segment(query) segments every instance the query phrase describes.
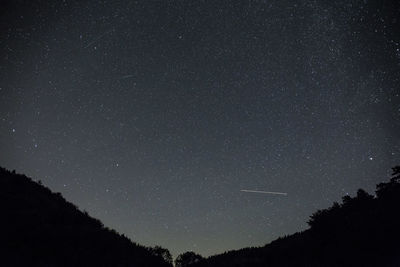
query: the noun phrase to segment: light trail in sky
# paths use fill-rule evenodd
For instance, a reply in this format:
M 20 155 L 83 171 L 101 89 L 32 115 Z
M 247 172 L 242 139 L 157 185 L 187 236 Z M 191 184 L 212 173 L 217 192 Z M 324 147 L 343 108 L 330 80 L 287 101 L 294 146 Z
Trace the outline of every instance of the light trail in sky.
M 287 196 L 287 193 L 281 192 L 277 192 L 265 191 L 253 190 L 249 190 L 243 189 L 239 191 L 242 191 L 240 192 L 255 193 L 267 194 L 282 195 Z

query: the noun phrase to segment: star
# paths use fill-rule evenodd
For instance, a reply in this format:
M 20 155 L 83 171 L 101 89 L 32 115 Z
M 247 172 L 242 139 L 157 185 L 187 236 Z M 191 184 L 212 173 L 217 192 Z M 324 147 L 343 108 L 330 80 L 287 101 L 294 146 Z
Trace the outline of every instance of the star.
M 351 6 L 346 0 L 330 1 L 274 1 L 273 5 L 258 1 L 211 1 L 90 1 L 68 1 L 68 8 L 59 1 L 35 1 L 34 17 L 28 1 L 18 1 L 13 10 L 5 10 L 2 22 L 9 30 L 1 34 L 5 61 L 0 66 L 2 75 L 0 101 L 0 161 L 5 167 L 33 174 L 46 185 L 61 189 L 69 200 L 99 216 L 100 221 L 109 222 L 140 244 L 165 244 L 175 256 L 189 249 L 195 241 L 196 251 L 205 256 L 248 245 L 246 231 L 257 244 L 265 244 L 280 236 L 303 230 L 310 214 L 347 194 L 353 195 L 355 188 L 372 188 L 385 175 L 389 163 L 400 162 L 398 135 L 399 102 L 398 83 L 400 45 L 396 39 L 399 20 L 389 8 L 383 8 L 377 13 L 374 1 L 357 1 Z M 288 193 L 284 197 L 239 192 L 245 188 Z M 216 238 L 222 242 L 206 244 L 202 241 Z M 266 223 L 262 216 L 268 216 L 268 227 L 258 228 Z M 48 14 L 59 9 L 61 17 Z M 193 237 L 187 238 L 187 228 Z

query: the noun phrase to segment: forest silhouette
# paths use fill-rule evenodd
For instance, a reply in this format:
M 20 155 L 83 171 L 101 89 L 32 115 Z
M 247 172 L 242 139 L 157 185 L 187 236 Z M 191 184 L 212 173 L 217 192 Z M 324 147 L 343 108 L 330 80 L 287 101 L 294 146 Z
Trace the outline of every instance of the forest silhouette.
M 172 256 L 168 250 L 159 246 L 153 247 L 146 247 L 136 244 L 126 237 L 106 227 L 97 219 L 92 218 L 85 212 L 81 212 L 75 205 L 68 202 L 58 193 L 52 193 L 48 188 L 26 176 L 0 168 L 0 204 L 2 215 L 0 222 L 1 235 L 0 266 L 156 266 L 172 266 Z M 177 267 L 273 266 L 384 266 L 391 267 L 400 266 L 400 166 L 395 166 L 389 182 L 379 183 L 376 188 L 376 197 L 359 188 L 355 197 L 344 196 L 341 203 L 336 202 L 329 208 L 317 211 L 311 215 L 308 223 L 310 228 L 301 232 L 280 238 L 262 247 L 245 248 L 205 258 L 193 252 L 187 252 L 179 255 L 175 261 Z
M 136 244 L 126 237 L 104 226 L 100 221 L 89 216 L 87 212 L 82 212 L 73 204 L 68 202 L 58 193 L 53 193 L 39 182 L 34 181 L 26 176 L 0 168 L 0 205 L 1 211 L 0 230 L 0 266 L 141 266 L 168 267 L 172 266 L 172 258 L 168 250 L 160 247 L 146 247 Z
M 376 188 L 376 197 L 359 188 L 356 197 L 344 196 L 341 204 L 336 202 L 328 209 L 319 210 L 312 214 L 308 223 L 310 228 L 302 232 L 280 238 L 263 247 L 253 248 L 246 248 L 209 257 L 188 266 L 194 267 L 257 266 L 278 266 L 325 267 L 362 266 L 391 267 L 400 266 L 400 166 L 395 166 L 393 170 L 392 177 L 389 182 L 378 184 Z

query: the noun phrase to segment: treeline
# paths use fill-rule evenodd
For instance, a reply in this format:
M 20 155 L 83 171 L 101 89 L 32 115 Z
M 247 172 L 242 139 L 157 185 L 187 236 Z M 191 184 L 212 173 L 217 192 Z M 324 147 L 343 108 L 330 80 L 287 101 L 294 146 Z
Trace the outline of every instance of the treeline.
M 172 258 L 168 250 L 160 247 L 151 248 L 142 246 L 134 243 L 129 239 L 113 230 L 106 227 L 98 220 L 91 217 L 85 212 L 81 212 L 76 206 L 68 202 L 58 193 L 52 193 L 49 189 L 25 176 L 0 168 L 0 208 L 1 212 L 0 227 L 0 266 L 141 266 L 172 267 Z
M 76 206 L 68 202 L 58 193 L 52 193 L 49 189 L 25 176 L 0 168 L 0 206 L 1 210 L 0 229 L 0 266 L 137 266 L 172 267 L 172 257 L 168 250 L 159 246 L 152 248 L 139 245 L 113 230 L 106 227 L 98 220 L 91 217 L 85 212 L 81 212 Z M 341 203 L 334 203 L 330 208 L 318 211 L 311 215 L 308 223 L 310 228 L 302 232 L 280 238 L 263 247 L 241 249 L 205 258 L 193 252 L 187 252 L 179 255 L 175 261 L 176 267 L 209 267 L 290 266 L 310 267 L 323 266 L 361 266 L 365 267 L 374 266 L 391 267 L 400 266 L 400 166 L 393 168 L 393 175 L 389 182 L 378 184 L 375 197 L 360 189 L 354 197 L 344 196 Z
M 312 214 L 308 223 L 310 227 L 308 230 L 278 239 L 263 247 L 253 248 L 246 248 L 209 257 L 205 259 L 198 255 L 186 256 L 186 261 L 178 262 L 177 267 L 229 267 L 261 266 L 276 267 L 294 266 L 305 267 L 330 267 L 357 266 L 396 267 L 400 266 L 400 165 L 393 168 L 392 177 L 389 182 L 378 184 L 376 188 L 376 197 L 360 189 L 355 197 L 344 196 L 341 203 L 334 203 L 329 209 L 319 210 Z

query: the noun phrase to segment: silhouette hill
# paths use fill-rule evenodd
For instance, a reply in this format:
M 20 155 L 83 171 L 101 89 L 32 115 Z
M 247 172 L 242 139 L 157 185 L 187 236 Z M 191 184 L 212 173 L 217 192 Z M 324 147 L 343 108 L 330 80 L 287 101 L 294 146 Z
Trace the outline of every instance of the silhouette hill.
M 1 210 L 0 231 L 0 266 L 143 266 L 168 267 L 172 266 L 172 258 L 169 251 L 160 247 L 149 248 L 134 243 L 126 237 L 104 226 L 100 221 L 89 216 L 86 212 L 82 212 L 74 205 L 68 202 L 58 193 L 52 193 L 49 189 L 25 176 L 0 168 L 0 206 Z
M 227 266 L 234 267 L 255 267 L 262 266 L 275 267 L 296 266 L 319 267 L 368 266 L 391 267 L 400 266 L 400 166 L 393 167 L 393 175 L 389 182 L 377 184 L 376 197 L 360 189 L 355 197 L 343 196 L 341 204 L 335 203 L 329 208 L 315 212 L 310 218 L 308 223 L 310 228 L 304 231 L 278 239 L 263 247 L 253 248 L 246 248 L 209 257 L 185 266 L 196 267 L 223 267 Z

